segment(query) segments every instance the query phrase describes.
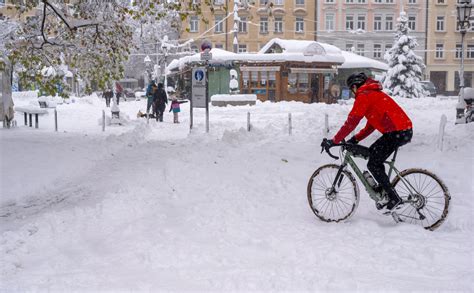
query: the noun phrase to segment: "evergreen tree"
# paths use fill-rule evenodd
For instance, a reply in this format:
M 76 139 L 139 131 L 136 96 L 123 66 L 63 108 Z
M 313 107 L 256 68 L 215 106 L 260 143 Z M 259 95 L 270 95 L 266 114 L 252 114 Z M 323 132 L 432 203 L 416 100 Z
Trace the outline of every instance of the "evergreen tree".
M 414 53 L 413 49 L 418 46 L 418 44 L 415 37 L 409 35 L 408 19 L 406 13 L 402 11 L 398 19 L 397 30 L 394 40 L 395 40 L 393 47 L 385 53 L 384 58 L 388 63 L 389 69 L 384 79 L 383 85 L 386 91 L 393 97 L 406 98 L 418 98 L 426 95 L 421 85 L 422 72 L 425 67 L 422 58 Z

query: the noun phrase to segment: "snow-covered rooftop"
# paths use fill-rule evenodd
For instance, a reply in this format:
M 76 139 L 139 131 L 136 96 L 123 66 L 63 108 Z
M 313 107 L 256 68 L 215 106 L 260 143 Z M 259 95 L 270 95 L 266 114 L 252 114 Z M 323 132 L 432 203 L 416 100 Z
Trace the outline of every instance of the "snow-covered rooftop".
M 221 49 L 215 48 L 211 49 L 212 59 L 208 62 L 211 64 L 216 64 L 234 61 L 241 62 L 302 62 L 311 63 L 315 62 L 335 64 L 340 66 L 340 68 L 373 68 L 383 70 L 387 70 L 388 66 L 381 62 L 341 50 L 335 46 L 314 41 L 298 40 L 286 40 L 275 38 L 270 41 L 257 53 L 240 53 L 238 54 Z M 196 54 L 173 60 L 167 67 L 167 73 L 178 69 L 182 69 L 187 65 L 192 63 L 201 61 L 200 56 L 200 52 Z M 279 53 L 268 53 L 268 50 L 276 44 L 281 47 L 283 52 Z

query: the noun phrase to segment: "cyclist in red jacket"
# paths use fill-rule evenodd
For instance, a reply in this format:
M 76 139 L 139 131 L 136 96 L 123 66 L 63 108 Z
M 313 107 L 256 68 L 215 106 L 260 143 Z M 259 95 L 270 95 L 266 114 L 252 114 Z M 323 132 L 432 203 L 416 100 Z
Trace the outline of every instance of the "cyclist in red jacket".
M 369 148 L 370 152 L 367 167 L 381 188 L 386 191 L 388 198 L 388 202 L 384 205 L 388 210 L 392 210 L 402 202 L 402 200 L 391 186 L 389 178 L 385 172 L 384 163 L 386 160 L 397 148 L 410 142 L 413 134 L 411 121 L 407 115 L 393 99 L 382 91 L 382 87 L 380 83 L 368 77 L 363 72 L 352 74 L 347 80 L 347 85 L 355 94 L 355 101 L 353 107 L 344 124 L 331 141 L 327 140 L 323 146 L 331 146 L 340 142 L 350 133 L 356 128 L 362 118 L 366 117 L 367 121 L 366 126 L 347 142 L 356 144 L 368 136 L 376 129 L 384 135 L 375 142 Z

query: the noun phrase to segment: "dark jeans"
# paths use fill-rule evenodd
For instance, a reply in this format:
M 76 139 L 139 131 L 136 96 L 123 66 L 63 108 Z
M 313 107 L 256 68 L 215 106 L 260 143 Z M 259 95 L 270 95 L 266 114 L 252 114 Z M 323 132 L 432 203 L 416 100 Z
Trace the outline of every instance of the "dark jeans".
M 158 102 L 155 106 L 156 120 L 162 122 L 163 122 L 163 114 L 166 107 L 164 104 L 158 104 Z
M 105 98 L 106 100 L 106 107 L 110 107 L 110 104 L 111 98 Z
M 387 193 L 390 199 L 396 198 L 397 196 L 390 183 L 390 180 L 385 171 L 384 163 L 387 159 L 397 148 L 406 144 L 411 141 L 413 133 L 412 129 L 401 131 L 396 131 L 385 134 L 370 146 L 370 154 L 367 166 L 374 178 Z

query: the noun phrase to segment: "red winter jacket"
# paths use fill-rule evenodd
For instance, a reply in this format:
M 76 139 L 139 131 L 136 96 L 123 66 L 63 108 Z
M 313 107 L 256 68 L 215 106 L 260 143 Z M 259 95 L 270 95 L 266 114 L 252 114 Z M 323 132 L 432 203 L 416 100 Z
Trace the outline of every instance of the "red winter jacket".
M 367 120 L 367 125 L 355 136 L 357 141 L 361 141 L 369 135 L 376 129 L 382 133 L 407 130 L 412 128 L 412 122 L 406 114 L 393 99 L 382 91 L 382 87 L 379 82 L 369 78 L 357 91 L 355 95 L 355 101 L 352 109 L 345 123 L 334 137 L 332 142 L 338 143 L 354 130 L 364 116 Z

